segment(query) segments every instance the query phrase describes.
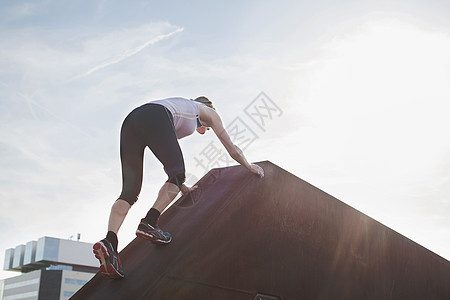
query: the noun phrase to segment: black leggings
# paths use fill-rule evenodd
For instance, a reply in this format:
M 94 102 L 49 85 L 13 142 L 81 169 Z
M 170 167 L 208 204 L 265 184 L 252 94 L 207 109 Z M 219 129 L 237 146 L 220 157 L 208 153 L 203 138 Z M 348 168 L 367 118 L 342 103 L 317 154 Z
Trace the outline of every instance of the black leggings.
M 173 119 L 171 113 L 164 106 L 150 103 L 141 106 L 135 109 L 127 116 L 122 125 L 120 143 L 120 152 L 122 168 L 122 191 L 119 199 L 125 200 L 132 206 L 137 200 L 142 186 L 143 166 L 143 159 L 145 147 L 148 147 L 163 165 L 168 178 L 167 182 L 175 183 L 180 189 L 185 179 L 185 168 L 183 156 L 178 141 L 173 123 Z

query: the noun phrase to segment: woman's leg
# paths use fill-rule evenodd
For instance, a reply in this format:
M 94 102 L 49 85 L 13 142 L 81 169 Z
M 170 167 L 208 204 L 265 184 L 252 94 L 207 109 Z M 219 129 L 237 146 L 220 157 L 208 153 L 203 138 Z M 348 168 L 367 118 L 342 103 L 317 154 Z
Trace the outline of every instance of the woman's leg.
M 111 209 L 109 219 L 107 236 L 102 240 L 94 244 L 93 249 L 95 256 L 100 262 L 100 271 L 105 278 L 122 278 L 124 275 L 117 249 L 118 243 L 117 234 L 130 208 L 138 198 L 142 184 L 143 162 L 143 157 L 145 146 L 139 136 L 139 131 L 136 127 L 137 123 L 135 116 L 136 109 L 125 120 L 122 125 L 120 143 L 120 150 L 122 169 L 122 176 L 123 182 L 121 196 L 116 200 Z
M 172 119 L 170 112 L 166 108 L 156 105 L 152 107 L 153 115 L 151 120 L 157 124 L 157 127 L 148 126 L 148 128 L 157 128 L 157 130 L 149 131 L 146 137 L 146 143 L 152 152 L 163 165 L 164 169 L 168 176 L 167 182 L 163 185 L 153 206 L 139 225 L 136 234 L 145 239 L 151 239 L 153 243 L 170 243 L 172 238 L 170 234 L 161 230 L 158 226 L 158 220 L 160 215 L 174 199 L 180 190 L 185 178 L 185 169 L 184 162 L 181 150 L 179 146 Z
M 158 194 L 158 196 L 153 206 L 153 208 L 154 208 L 160 212 L 163 212 L 166 208 L 175 198 L 179 192 L 180 190 L 177 185 L 174 184 L 169 182 L 166 182 L 161 188 Z
M 148 146 L 155 156 L 163 165 L 168 178 L 166 182 L 159 191 L 158 196 L 152 208 L 158 210 L 161 214 L 174 199 L 179 192 L 185 179 L 185 167 L 182 152 L 178 142 L 170 112 L 161 106 L 158 123 L 159 125 L 159 130 L 155 132 L 151 132 L 148 138 Z
M 118 199 L 113 205 L 110 213 L 108 227 L 108 231 L 112 231 L 113 232 L 117 235 L 120 228 L 131 206 L 127 201 L 120 199 Z
M 135 116 L 132 112 L 125 120 L 122 126 L 120 142 L 120 152 L 122 171 L 122 191 L 118 200 L 116 200 L 111 209 L 108 226 L 108 231 L 111 231 L 117 234 L 130 208 L 137 200 L 142 186 L 143 168 L 143 160 L 145 145 L 139 135 L 139 130 L 136 129 L 136 120 Z

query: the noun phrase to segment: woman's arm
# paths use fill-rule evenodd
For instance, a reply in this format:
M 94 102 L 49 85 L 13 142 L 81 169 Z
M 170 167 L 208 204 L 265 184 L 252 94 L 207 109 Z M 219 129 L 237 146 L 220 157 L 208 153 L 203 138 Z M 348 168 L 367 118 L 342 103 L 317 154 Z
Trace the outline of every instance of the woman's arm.
M 223 125 L 223 123 L 219 115 L 215 110 L 205 107 L 202 104 L 200 107 L 200 118 L 202 122 L 205 125 L 212 128 L 214 132 L 229 154 L 233 159 L 248 169 L 252 172 L 262 177 L 264 176 L 264 172 L 262 168 L 255 164 L 250 164 L 247 160 L 242 150 L 236 145 L 232 141 L 229 135 Z

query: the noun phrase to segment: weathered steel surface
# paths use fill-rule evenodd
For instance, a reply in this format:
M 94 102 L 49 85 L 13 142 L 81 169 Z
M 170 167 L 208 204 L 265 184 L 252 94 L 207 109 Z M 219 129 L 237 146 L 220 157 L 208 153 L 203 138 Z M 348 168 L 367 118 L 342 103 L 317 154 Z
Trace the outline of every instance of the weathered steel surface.
M 199 188 L 193 195 L 182 198 L 164 213 L 160 220 L 161 227 L 173 234 L 174 240 L 170 245 L 159 246 L 137 239 L 130 243 L 121 253 L 126 278 L 119 280 L 104 279 L 98 274 L 71 299 L 253 299 L 267 295 L 267 299 L 450 299 L 450 262 L 269 162 L 262 162 L 266 176 L 261 180 L 240 166 L 212 170 L 198 182 Z

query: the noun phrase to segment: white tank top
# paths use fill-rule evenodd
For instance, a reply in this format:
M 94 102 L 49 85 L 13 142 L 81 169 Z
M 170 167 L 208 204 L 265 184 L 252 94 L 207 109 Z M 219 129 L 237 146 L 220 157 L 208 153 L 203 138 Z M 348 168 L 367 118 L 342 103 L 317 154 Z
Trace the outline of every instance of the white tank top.
M 191 135 L 195 131 L 197 127 L 197 119 L 199 115 L 199 103 L 192 100 L 179 97 L 175 97 L 173 98 L 168 98 L 159 100 L 151 101 L 151 103 L 162 105 L 168 109 L 172 113 L 174 126 L 176 133 L 178 139 Z

